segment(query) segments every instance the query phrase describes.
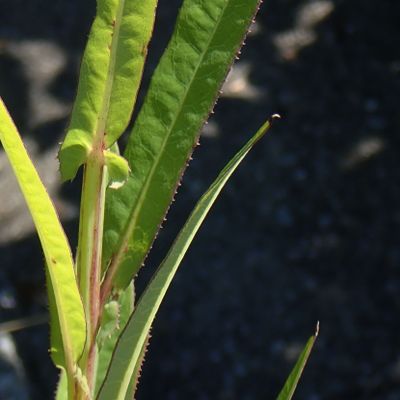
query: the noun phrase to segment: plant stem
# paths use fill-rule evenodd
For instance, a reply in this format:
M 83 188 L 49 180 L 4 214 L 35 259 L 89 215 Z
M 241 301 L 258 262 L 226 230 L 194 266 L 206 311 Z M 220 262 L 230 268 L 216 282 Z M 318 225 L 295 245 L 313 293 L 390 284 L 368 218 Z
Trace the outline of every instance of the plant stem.
M 87 342 L 80 362 L 80 366 L 87 379 L 90 390 L 92 390 L 94 383 L 96 350 L 95 347 L 95 336 L 99 318 L 100 308 L 100 288 L 102 245 L 104 214 L 105 192 L 107 182 L 106 169 L 104 164 L 103 145 L 103 141 L 98 141 L 94 145 L 85 165 L 83 180 L 80 216 L 79 237 L 77 260 L 77 271 L 80 291 L 82 298 L 87 319 Z M 85 398 L 82 394 L 79 398 Z
M 96 345 L 96 335 L 99 324 L 100 308 L 100 291 L 102 248 L 104 214 L 105 194 L 108 175 L 106 170 L 104 156 L 106 128 L 112 90 L 114 80 L 120 24 L 124 8 L 125 0 L 120 0 L 119 2 L 115 28 L 110 49 L 110 59 L 107 78 L 105 84 L 101 108 L 99 115 L 92 149 L 85 164 L 81 204 L 77 266 L 79 284 L 87 319 L 87 341 L 80 365 L 83 373 L 87 379 L 90 390 L 93 394 L 95 379 L 97 350 Z

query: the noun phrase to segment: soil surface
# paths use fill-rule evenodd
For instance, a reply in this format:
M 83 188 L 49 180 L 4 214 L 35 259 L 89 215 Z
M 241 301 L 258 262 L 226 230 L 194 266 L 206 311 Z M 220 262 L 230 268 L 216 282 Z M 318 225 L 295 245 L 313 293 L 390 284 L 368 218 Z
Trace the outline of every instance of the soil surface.
M 400 163 L 400 116 L 400 1 L 388 0 L 265 0 L 246 44 L 203 135 L 165 225 L 139 278 L 139 289 L 146 282 L 198 198 L 229 158 L 271 113 L 281 113 L 282 119 L 246 160 L 228 184 L 190 250 L 156 320 L 137 399 L 253 400 L 275 398 L 301 349 L 320 321 L 320 335 L 296 396 L 297 400 L 400 399 Z M 93 15 L 95 1 L 63 0 L 1 0 L 0 5 L 0 92 L 10 109 L 62 217 L 72 243 L 76 244 L 79 181 L 60 187 L 55 156 L 64 132 L 75 91 L 79 62 Z M 38 322 L 36 326 L 0 335 L 0 399 L 52 399 L 57 376 L 48 356 L 48 333 L 42 254 L 31 222 L 3 152 L 0 152 L 0 317 L 3 322 L 22 318 L 22 325 Z M 180 1 L 160 0 L 156 29 L 150 51 L 143 92 L 171 32 Z

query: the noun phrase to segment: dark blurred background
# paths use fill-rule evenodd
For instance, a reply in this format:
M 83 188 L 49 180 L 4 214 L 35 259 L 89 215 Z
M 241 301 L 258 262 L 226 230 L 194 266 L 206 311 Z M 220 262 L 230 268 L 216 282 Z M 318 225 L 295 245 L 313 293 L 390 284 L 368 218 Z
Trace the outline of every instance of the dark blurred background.
M 400 2 L 395 0 L 265 0 L 238 62 L 230 74 L 211 121 L 203 130 L 202 138 L 164 228 L 139 279 L 139 287 L 144 285 L 198 198 L 229 158 L 271 113 L 279 112 L 283 118 L 247 159 L 225 189 L 185 259 L 156 320 L 137 399 L 256 400 L 275 398 L 301 349 L 319 319 L 321 332 L 298 392 L 296 399 L 400 399 L 400 167 L 399 162 Z M 80 59 L 94 12 L 95 0 L 0 0 L 0 91 L 55 202 L 72 241 L 76 245 L 79 181 L 60 187 L 55 153 L 63 136 L 75 91 Z M 57 376 L 48 356 L 48 335 L 42 254 L 30 219 L 3 151 L 0 156 L 0 322 L 18 320 L 12 325 L 2 325 L 0 336 L 0 399 L 51 399 Z M 180 0 L 160 0 L 155 32 L 145 74 L 144 89 L 170 35 Z M 32 324 L 29 328 L 11 331 Z

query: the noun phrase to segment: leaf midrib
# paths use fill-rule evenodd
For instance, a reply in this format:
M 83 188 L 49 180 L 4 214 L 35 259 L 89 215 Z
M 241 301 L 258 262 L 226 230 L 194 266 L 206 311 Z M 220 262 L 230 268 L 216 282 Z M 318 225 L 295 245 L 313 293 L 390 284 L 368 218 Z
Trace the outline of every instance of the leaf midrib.
M 125 0 L 120 0 L 118 6 L 116 15 L 115 24 L 113 28 L 113 35 L 111 43 L 110 60 L 109 64 L 104 92 L 101 110 L 97 122 L 95 137 L 95 142 L 101 143 L 104 139 L 105 129 L 109 115 L 110 102 L 113 89 L 116 62 L 119 44 L 119 40 L 121 25 L 123 17 L 123 12 L 125 4 Z
M 162 142 L 161 150 L 157 155 L 149 173 L 147 175 L 143 189 L 140 194 L 135 206 L 130 214 L 128 224 L 122 237 L 121 244 L 112 258 L 114 266 L 113 267 L 116 271 L 118 266 L 122 260 L 125 249 L 129 245 L 129 240 L 137 223 L 138 216 L 144 202 L 153 177 L 163 155 L 168 141 L 182 113 L 182 110 L 193 83 L 195 80 L 198 71 L 203 61 L 205 56 L 208 52 L 210 43 L 212 42 L 223 18 L 224 18 L 225 12 L 231 0 L 228 0 L 225 4 L 211 36 L 201 56 L 189 85 L 188 85 L 182 101 L 170 129 Z

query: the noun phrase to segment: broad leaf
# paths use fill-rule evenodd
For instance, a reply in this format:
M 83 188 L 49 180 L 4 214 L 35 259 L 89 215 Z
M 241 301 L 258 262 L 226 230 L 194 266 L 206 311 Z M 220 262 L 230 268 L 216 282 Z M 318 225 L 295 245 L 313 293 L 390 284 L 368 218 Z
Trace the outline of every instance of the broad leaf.
M 234 171 L 256 142 L 263 136 L 270 126 L 271 122 L 267 121 L 256 134 L 233 158 L 222 171 L 198 202 L 164 260 L 154 275 L 137 304 L 133 313 L 117 343 L 105 381 L 100 391 L 98 399 L 103 400 L 113 399 L 118 400 L 124 400 L 126 392 L 139 359 L 152 323 L 169 286 L 187 250 L 205 217 L 225 184 Z
M 129 140 L 124 156 L 129 161 L 132 172 L 126 184 L 118 191 L 108 191 L 106 200 L 105 229 L 103 252 L 104 269 L 111 263 L 109 274 L 118 288 L 126 287 L 139 269 L 155 237 L 186 166 L 188 158 L 196 144 L 200 130 L 214 104 L 223 80 L 236 55 L 261 0 L 215 0 L 211 1 L 195 0 L 185 0 L 179 15 L 173 36 L 155 72 L 147 95 Z
M 141 79 L 144 63 L 147 53 L 147 46 L 152 34 L 157 0 L 97 0 L 97 14 L 92 27 L 82 62 L 77 95 L 68 132 L 59 154 L 61 174 L 64 180 L 73 179 L 80 165 L 84 164 L 88 154 L 94 145 L 103 144 L 104 149 L 110 147 L 125 130 L 130 118 Z
M 53 359 L 57 365 L 64 368 L 72 375 L 75 363 L 81 354 L 86 340 L 86 326 L 83 308 L 76 281 L 70 248 L 55 209 L 43 184 L 28 155 L 16 128 L 1 99 L 0 100 L 0 139 L 7 154 L 34 221 L 43 249 L 47 266 L 46 273 L 48 280 L 48 285 L 52 333 L 51 348 Z
M 286 382 L 277 399 L 278 400 L 291 400 L 293 396 L 299 381 L 309 357 L 317 337 L 319 332 L 319 324 L 317 324 L 316 330 L 314 335 L 310 337 L 305 346 L 297 361 Z

